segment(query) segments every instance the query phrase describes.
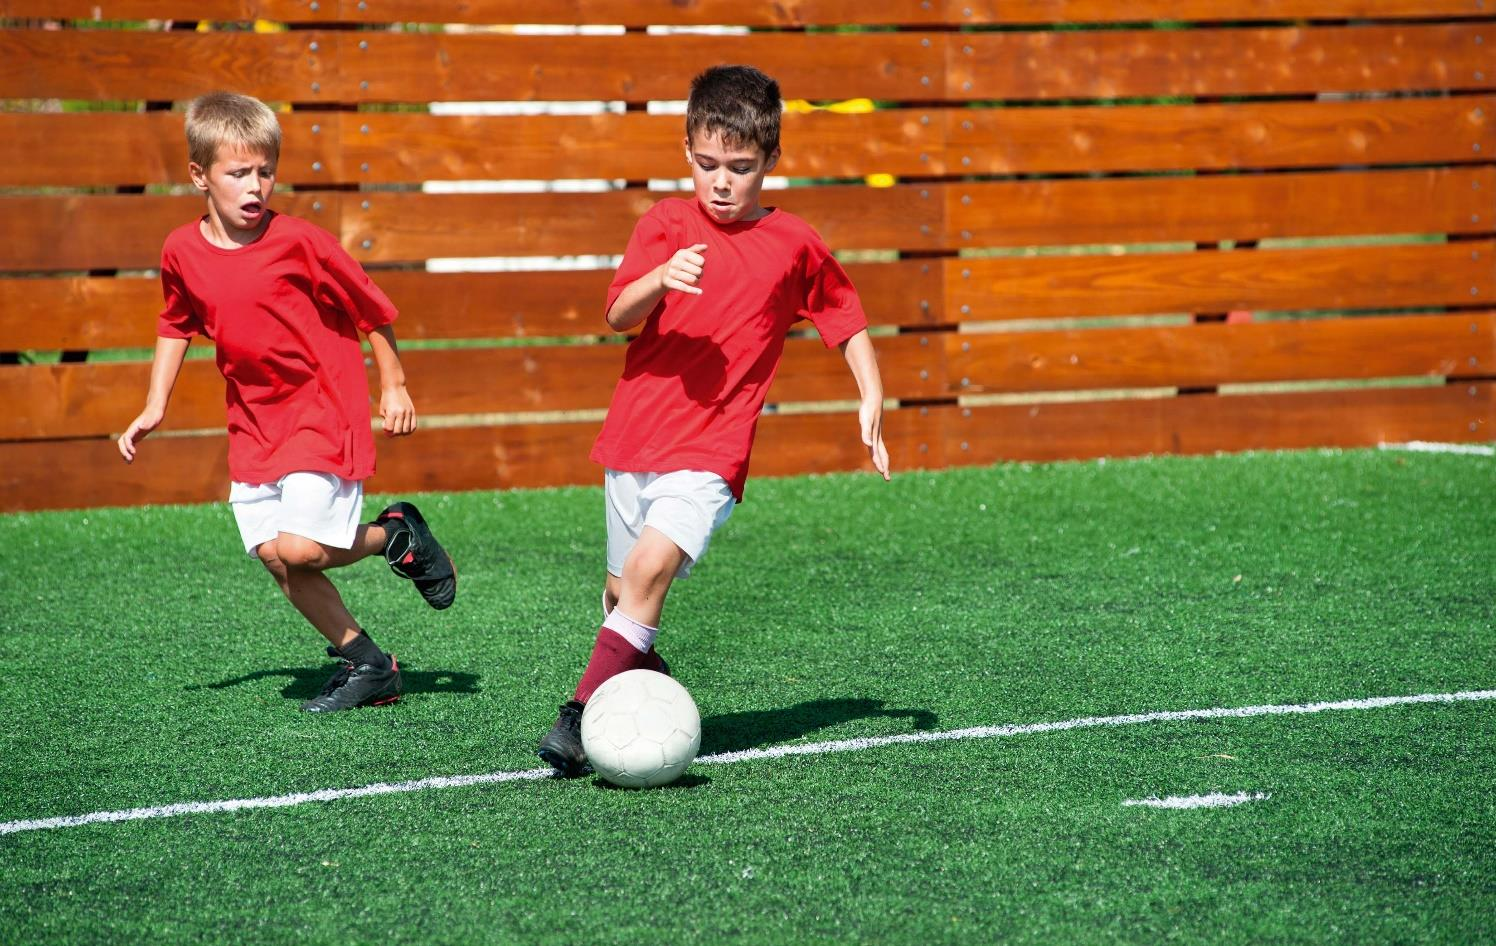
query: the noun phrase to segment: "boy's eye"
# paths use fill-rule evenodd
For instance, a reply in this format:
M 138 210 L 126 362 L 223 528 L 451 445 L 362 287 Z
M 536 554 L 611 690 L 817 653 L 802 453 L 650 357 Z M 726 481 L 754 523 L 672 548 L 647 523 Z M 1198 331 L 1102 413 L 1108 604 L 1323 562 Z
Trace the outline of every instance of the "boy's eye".
M 748 166 L 741 166 L 733 168 L 735 173 L 742 175 L 751 173 L 752 168 Z

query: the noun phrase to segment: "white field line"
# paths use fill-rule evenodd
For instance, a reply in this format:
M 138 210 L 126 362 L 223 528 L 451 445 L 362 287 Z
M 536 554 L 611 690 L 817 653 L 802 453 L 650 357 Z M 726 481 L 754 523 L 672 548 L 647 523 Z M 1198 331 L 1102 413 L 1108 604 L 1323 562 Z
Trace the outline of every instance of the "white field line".
M 862 750 L 881 746 L 1030 735 L 1079 729 L 1152 723 L 1280 715 L 1298 715 L 1332 711 L 1377 709 L 1402 705 L 1496 700 L 1496 689 L 1369 698 L 1299 704 L 1285 704 L 1156 712 L 1099 717 L 1086 717 L 1056 722 L 979 727 L 955 730 L 912 733 L 814 743 L 784 745 L 700 756 L 695 763 L 706 765 Z M 472 775 L 434 777 L 402 782 L 243 799 L 183 803 L 0 823 L 0 835 L 31 831 L 73 827 L 102 822 L 115 822 L 293 806 L 368 796 L 517 781 L 538 780 L 552 776 L 551 769 L 532 769 Z
M 1214 793 L 1203 795 L 1181 796 L 1171 796 L 1163 798 L 1152 797 L 1141 799 L 1130 799 L 1122 802 L 1123 806 L 1140 806 L 1165 809 L 1188 809 L 1228 807 L 1252 801 L 1264 800 L 1270 797 L 1270 793 L 1257 792 L 1249 793 L 1244 791 L 1232 794 Z
M 1496 456 L 1496 447 L 1488 445 L 1418 441 L 1412 441 L 1404 443 L 1379 443 L 1379 449 L 1415 452 L 1457 454 L 1485 456 Z

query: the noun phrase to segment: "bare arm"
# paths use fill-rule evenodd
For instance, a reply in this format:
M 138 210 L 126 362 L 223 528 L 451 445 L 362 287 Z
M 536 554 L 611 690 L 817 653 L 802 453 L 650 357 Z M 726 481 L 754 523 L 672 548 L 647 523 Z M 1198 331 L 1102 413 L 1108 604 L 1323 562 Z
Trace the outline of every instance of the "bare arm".
M 139 442 L 161 424 L 174 386 L 190 344 L 190 338 L 158 337 L 153 359 L 146 406 L 116 442 L 126 463 L 133 462 Z
M 398 350 L 394 329 L 391 325 L 384 325 L 370 332 L 367 337 L 379 376 L 381 389 L 380 412 L 384 432 L 390 436 L 405 436 L 415 431 L 417 425 L 415 409 L 406 388 L 406 381 Z
M 858 386 L 860 395 L 859 418 L 862 442 L 868 447 L 873 465 L 886 481 L 890 478 L 889 459 L 882 436 L 883 390 L 875 352 L 868 332 L 865 328 L 839 346 Z
M 699 295 L 703 291 L 695 285 L 703 270 L 706 244 L 696 244 L 678 251 L 669 260 L 635 280 L 624 288 L 606 314 L 606 321 L 615 332 L 625 332 L 644 321 L 667 292 L 671 290 Z

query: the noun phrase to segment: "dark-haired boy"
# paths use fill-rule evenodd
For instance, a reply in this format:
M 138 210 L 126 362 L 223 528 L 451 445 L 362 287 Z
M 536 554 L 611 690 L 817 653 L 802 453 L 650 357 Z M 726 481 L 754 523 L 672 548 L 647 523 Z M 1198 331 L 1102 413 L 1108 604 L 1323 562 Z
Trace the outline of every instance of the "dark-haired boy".
M 814 323 L 826 346 L 841 348 L 860 390 L 860 435 L 878 472 L 888 479 L 888 457 L 882 438 L 882 386 L 863 308 L 849 279 L 816 232 L 799 217 L 759 204 L 763 180 L 779 159 L 780 95 L 776 81 L 751 66 L 711 67 L 693 80 L 687 108 L 685 154 L 694 180 L 695 200 L 663 199 L 638 222 L 605 300 L 606 321 L 615 332 L 638 331 L 591 458 L 604 465 L 608 548 L 603 606 L 606 617 L 575 693 L 539 746 L 538 755 L 565 777 L 587 770 L 579 733 L 582 707 L 598 686 L 615 674 L 639 667 L 669 672 L 653 646 L 665 597 L 674 578 L 685 578 L 742 496 L 756 424 L 791 326 L 802 317 Z
M 163 247 L 161 277 L 165 297 L 146 405 L 117 442 L 125 462 L 133 462 L 141 441 L 161 423 L 192 336 L 205 335 L 215 341 L 217 364 L 226 381 L 230 503 L 247 552 L 259 559 L 287 598 L 328 641 L 328 654 L 341 660 L 320 694 L 300 707 L 312 713 L 394 703 L 401 696 L 401 673 L 392 655 L 383 652 L 353 618 L 324 571 L 382 554 L 394 572 L 412 580 L 429 605 L 443 610 L 455 599 L 456 577 L 451 561 L 413 504 L 395 502 L 370 523 L 361 523 L 364 479 L 374 472 L 375 453 L 368 408 L 368 384 L 357 332 L 366 332 L 381 381 L 380 413 L 386 435 L 401 436 L 414 432 L 417 418 L 406 388 L 393 330 L 397 310 L 331 234 L 297 218 L 269 211 L 282 135 L 274 112 L 253 97 L 218 91 L 193 100 L 186 117 L 190 178 L 207 199 L 205 215 L 171 232 Z

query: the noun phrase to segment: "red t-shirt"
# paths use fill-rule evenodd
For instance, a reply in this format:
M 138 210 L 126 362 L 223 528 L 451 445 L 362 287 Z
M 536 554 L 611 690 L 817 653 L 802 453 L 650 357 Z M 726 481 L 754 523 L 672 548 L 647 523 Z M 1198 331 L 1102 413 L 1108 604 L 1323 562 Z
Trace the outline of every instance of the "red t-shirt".
M 165 304 L 158 321 L 158 335 L 169 338 L 208 337 L 215 341 L 217 366 L 226 380 L 228 463 L 232 480 L 253 484 L 272 482 L 294 471 L 328 472 L 349 480 L 365 479 L 375 471 L 369 387 L 358 331 L 368 332 L 395 320 L 398 311 L 332 234 L 301 219 L 274 213 L 258 241 L 230 251 L 207 242 L 196 220 L 171 232 L 163 245 L 161 275 Z
M 780 209 L 756 220 L 719 225 L 702 211 L 697 201 L 671 198 L 658 202 L 638 221 L 607 296 L 606 313 L 626 286 L 669 259 L 679 249 L 706 243 L 700 295 L 668 290 L 628 347 L 625 367 L 590 458 L 610 468 L 634 472 L 708 471 L 721 475 L 741 502 L 756 423 L 781 358 L 787 330 L 800 318 L 812 321 L 828 349 L 837 346 L 868 326 L 866 316 L 849 278 L 816 232 L 801 219 Z

